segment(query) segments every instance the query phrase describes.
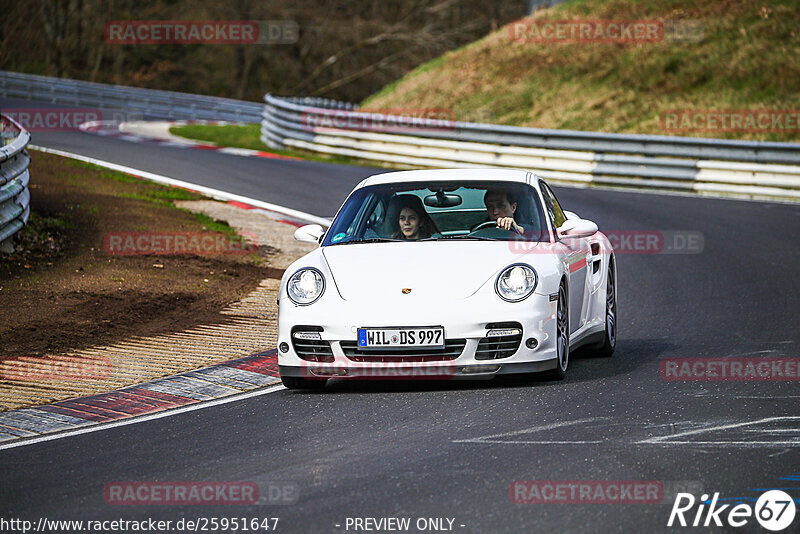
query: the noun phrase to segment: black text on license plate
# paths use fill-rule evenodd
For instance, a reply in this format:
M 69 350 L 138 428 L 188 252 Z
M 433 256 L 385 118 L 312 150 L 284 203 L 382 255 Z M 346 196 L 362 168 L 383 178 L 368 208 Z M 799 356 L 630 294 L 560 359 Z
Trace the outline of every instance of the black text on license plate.
M 442 327 L 429 327 L 425 328 L 363 328 L 358 330 L 358 347 L 369 348 L 418 347 L 423 348 L 444 347 L 444 332 Z

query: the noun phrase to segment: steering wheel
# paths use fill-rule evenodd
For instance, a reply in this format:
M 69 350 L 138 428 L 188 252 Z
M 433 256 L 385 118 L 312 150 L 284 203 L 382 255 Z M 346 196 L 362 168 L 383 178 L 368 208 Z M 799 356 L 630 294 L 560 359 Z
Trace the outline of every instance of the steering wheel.
M 493 227 L 497 228 L 497 224 L 496 221 L 485 221 L 481 223 L 480 223 L 471 229 L 470 232 L 474 232 L 490 226 L 495 226 Z
M 496 221 L 484 221 L 471 229 L 470 232 L 471 233 L 478 231 L 482 229 L 491 227 L 498 230 L 506 230 L 503 228 L 498 227 Z M 505 231 L 516 232 L 512 229 Z

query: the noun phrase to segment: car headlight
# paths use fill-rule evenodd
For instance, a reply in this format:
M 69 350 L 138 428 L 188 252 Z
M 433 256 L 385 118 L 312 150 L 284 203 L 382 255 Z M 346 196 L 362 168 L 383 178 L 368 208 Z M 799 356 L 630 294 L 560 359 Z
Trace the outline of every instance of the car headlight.
M 525 299 L 533 292 L 537 284 L 537 274 L 530 266 L 522 264 L 516 264 L 508 267 L 497 277 L 495 288 L 498 295 L 506 301 L 517 302 Z
M 287 287 L 287 294 L 292 301 L 300 305 L 308 305 L 313 303 L 323 294 L 325 287 L 325 281 L 321 272 L 313 268 L 303 268 L 294 273 L 288 280 Z

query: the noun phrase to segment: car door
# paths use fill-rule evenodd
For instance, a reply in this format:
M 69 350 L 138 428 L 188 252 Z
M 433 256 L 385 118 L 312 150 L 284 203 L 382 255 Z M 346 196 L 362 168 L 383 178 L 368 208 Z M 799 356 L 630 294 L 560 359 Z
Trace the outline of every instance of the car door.
M 588 266 L 587 265 L 587 258 L 589 254 L 589 244 L 587 239 L 564 238 L 559 241 L 566 249 L 567 255 L 569 290 L 569 311 L 570 333 L 574 332 L 585 324 L 585 302 Z M 542 181 L 540 185 L 548 212 L 555 229 L 559 227 L 566 221 L 566 217 L 555 195 L 546 183 Z

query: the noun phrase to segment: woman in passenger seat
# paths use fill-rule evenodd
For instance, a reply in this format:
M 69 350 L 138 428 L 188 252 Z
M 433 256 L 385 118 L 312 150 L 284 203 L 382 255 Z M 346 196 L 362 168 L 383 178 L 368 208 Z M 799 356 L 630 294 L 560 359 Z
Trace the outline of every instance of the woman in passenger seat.
M 430 217 L 425 210 L 419 198 L 412 195 L 404 195 L 398 199 L 399 212 L 394 233 L 391 238 L 405 240 L 414 240 L 428 238 L 432 236 L 435 232 L 435 226 Z

